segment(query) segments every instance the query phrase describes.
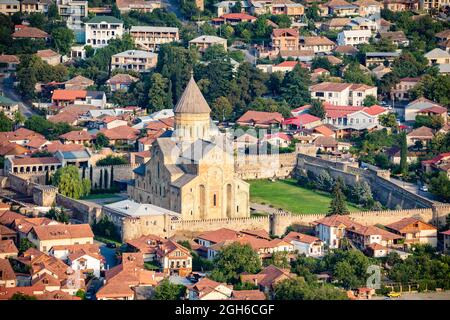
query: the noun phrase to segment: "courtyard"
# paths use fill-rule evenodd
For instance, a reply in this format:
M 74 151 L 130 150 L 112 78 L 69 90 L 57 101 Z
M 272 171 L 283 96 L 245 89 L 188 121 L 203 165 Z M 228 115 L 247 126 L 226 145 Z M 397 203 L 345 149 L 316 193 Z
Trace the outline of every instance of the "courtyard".
M 248 181 L 250 184 L 250 200 L 254 203 L 264 204 L 275 208 L 279 208 L 297 214 L 307 214 L 324 213 L 328 212 L 331 199 L 331 195 L 324 192 L 306 189 L 297 185 L 295 179 L 288 179 L 275 181 L 265 180 L 256 180 Z M 363 210 L 347 202 L 348 208 L 351 212 L 361 211 Z

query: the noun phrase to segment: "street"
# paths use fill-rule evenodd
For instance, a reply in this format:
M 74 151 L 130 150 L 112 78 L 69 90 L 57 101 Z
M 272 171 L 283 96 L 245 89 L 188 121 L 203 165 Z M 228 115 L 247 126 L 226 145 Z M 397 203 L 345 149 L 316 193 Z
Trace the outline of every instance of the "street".
M 15 101 L 19 102 L 19 109 L 22 114 L 25 118 L 28 118 L 36 114 L 36 112 L 32 110 L 31 106 L 23 101 L 22 99 L 15 91 L 12 84 L 12 80 L 10 78 L 6 78 L 1 81 L 0 82 L 0 91 L 3 92 L 4 96 L 5 96 Z
M 450 291 L 443 291 L 439 292 L 433 291 L 428 291 L 430 292 L 410 293 L 402 293 L 400 297 L 398 298 L 391 298 L 384 296 L 377 296 L 372 298 L 372 300 L 426 300 L 450 300 Z

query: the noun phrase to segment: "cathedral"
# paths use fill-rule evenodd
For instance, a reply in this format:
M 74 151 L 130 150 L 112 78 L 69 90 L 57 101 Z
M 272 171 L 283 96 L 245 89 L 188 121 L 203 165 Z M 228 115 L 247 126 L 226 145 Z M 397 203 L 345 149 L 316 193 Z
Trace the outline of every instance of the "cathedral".
M 174 130 L 166 132 L 153 144 L 151 151 L 151 157 L 148 162 L 135 169 L 135 177 L 134 184 L 128 187 L 128 195 L 135 201 L 141 203 L 148 203 L 180 213 L 183 220 L 214 219 L 245 217 L 249 217 L 249 184 L 235 177 L 233 150 L 225 134 L 219 132 L 211 120 L 209 106 L 192 76 L 185 90 L 174 109 Z

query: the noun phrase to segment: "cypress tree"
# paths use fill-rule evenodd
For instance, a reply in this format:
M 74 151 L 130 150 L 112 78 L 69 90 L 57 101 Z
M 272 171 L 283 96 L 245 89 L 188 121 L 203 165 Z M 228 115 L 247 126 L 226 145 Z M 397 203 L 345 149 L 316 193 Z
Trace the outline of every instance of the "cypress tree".
M 406 176 L 408 173 L 407 152 L 408 153 L 407 147 L 406 134 L 405 132 L 402 132 L 400 137 L 401 141 L 400 142 L 401 146 L 400 155 L 401 156 L 400 163 L 400 171 L 403 176 Z
M 100 170 L 99 179 L 99 188 L 102 189 L 103 189 L 103 169 Z
M 93 167 L 92 166 L 88 167 L 90 168 L 90 174 L 89 172 L 90 178 L 91 183 L 93 180 Z
M 114 166 L 111 166 L 110 181 L 111 187 L 115 186 L 114 185 Z
M 343 183 L 342 178 L 338 178 L 333 188 L 332 194 L 333 198 L 330 204 L 330 209 L 328 213 L 328 215 L 335 215 L 333 214 L 345 215 L 349 214 L 349 210 L 348 209 L 345 201 L 345 197 L 342 190 Z
M 82 170 L 82 179 L 85 179 L 86 169 L 86 167 L 83 167 Z
M 104 187 L 106 190 L 109 186 L 108 185 L 108 173 L 107 169 L 104 169 Z

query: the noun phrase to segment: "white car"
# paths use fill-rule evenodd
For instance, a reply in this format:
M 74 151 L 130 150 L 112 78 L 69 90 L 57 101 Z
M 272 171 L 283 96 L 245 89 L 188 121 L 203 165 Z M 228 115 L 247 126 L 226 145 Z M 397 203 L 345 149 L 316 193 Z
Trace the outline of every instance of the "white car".
M 422 185 L 420 188 L 420 190 L 424 192 L 428 192 L 428 187 L 426 185 Z

